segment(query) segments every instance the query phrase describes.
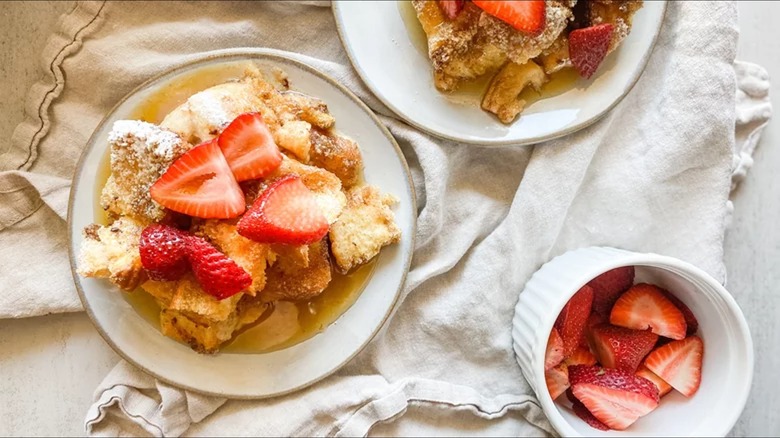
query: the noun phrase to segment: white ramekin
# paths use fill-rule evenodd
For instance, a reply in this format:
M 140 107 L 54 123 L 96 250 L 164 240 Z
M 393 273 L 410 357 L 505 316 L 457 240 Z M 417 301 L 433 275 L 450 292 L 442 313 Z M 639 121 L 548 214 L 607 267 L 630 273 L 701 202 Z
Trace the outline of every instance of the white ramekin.
M 739 417 L 748 397 L 753 375 L 753 348 L 748 326 L 740 309 L 729 293 L 716 281 L 702 270 L 677 259 L 661 255 L 636 253 L 615 248 L 591 247 L 568 252 L 544 264 L 529 280 L 519 298 L 513 322 L 513 344 L 516 357 L 524 375 L 535 391 L 544 411 L 554 428 L 563 436 L 726 436 Z M 590 427 L 563 404 L 556 404 L 550 397 L 544 378 L 544 358 L 547 340 L 557 315 L 571 296 L 589 281 L 604 272 L 621 266 L 636 266 L 636 283 L 645 282 L 655 284 L 669 290 L 688 305 L 699 321 L 699 334 L 704 342 L 704 352 L 701 387 L 690 400 L 675 391 L 663 397 L 658 408 L 623 431 L 603 432 Z

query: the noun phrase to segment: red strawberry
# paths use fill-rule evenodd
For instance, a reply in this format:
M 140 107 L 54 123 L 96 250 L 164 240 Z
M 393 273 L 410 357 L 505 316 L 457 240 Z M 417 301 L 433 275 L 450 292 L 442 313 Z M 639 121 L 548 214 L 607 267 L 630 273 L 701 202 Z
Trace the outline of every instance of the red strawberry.
M 546 4 L 544 0 L 473 0 L 474 4 L 488 14 L 495 17 L 511 26 L 521 32 L 531 35 L 538 35 L 543 32 L 546 26 Z
M 644 358 L 655 346 L 658 336 L 648 330 L 634 330 L 605 324 L 594 327 L 590 330 L 590 341 L 601 365 L 608 368 L 617 368 L 631 372 L 635 372 Z
M 593 290 L 587 285 L 581 288 L 578 292 L 574 294 L 564 307 L 558 317 L 555 326 L 558 330 L 563 340 L 564 350 L 564 356 L 566 357 L 572 354 L 580 344 L 585 332 L 586 323 L 590 313 L 593 297 Z
M 452 20 L 456 19 L 458 15 L 463 8 L 465 4 L 465 0 L 438 0 L 439 6 L 444 14 L 448 19 Z
M 139 247 L 141 263 L 151 279 L 159 281 L 174 281 L 179 279 L 188 271 L 189 267 L 186 256 L 186 237 L 182 231 L 169 226 L 158 224 L 153 224 L 146 227 L 141 233 Z
M 635 270 L 633 266 L 627 266 L 613 269 L 602 274 L 590 281 L 588 285 L 592 287 L 594 291 L 593 311 L 603 315 L 609 315 L 612 306 L 621 294 L 631 287 L 633 283 L 635 274 Z
M 658 388 L 648 380 L 622 370 L 605 368 L 597 366 L 586 366 L 578 365 L 569 367 L 569 378 L 574 396 L 600 421 L 612 429 L 623 430 L 632 424 L 640 417 L 647 414 L 657 407 L 659 401 Z
M 320 240 L 327 234 L 329 227 L 327 220 L 321 211 L 312 192 L 303 184 L 297 175 L 286 175 L 273 183 L 261 194 L 249 210 L 238 223 L 238 231 L 242 236 L 261 243 L 280 243 L 298 245 L 309 244 Z
M 574 30 L 569 33 L 569 52 L 572 63 L 579 73 L 586 79 L 591 77 L 596 71 L 608 52 L 611 43 L 613 30 L 613 25 L 608 23 L 598 25 L 586 28 Z
M 644 363 L 647 368 L 674 388 L 687 397 L 693 396 L 699 388 L 701 380 L 701 372 L 703 357 L 703 341 L 697 336 L 691 336 L 685 339 L 671 342 L 655 350 L 648 355 Z
M 698 327 L 698 322 L 690 308 L 675 296 L 668 291 L 662 290 L 665 297 L 681 311 L 683 315 L 686 322 L 687 327 L 686 334 L 691 335 L 697 331 Z
M 218 137 L 218 143 L 237 181 L 242 181 L 261 178 L 278 168 L 282 160 L 282 155 L 260 113 L 246 113 L 239 116 L 230 123 Z
M 572 403 L 572 407 L 575 414 L 592 427 L 599 430 L 606 431 L 610 430 L 610 428 L 596 418 L 580 401 L 575 399 Z
M 563 348 L 563 342 L 557 330 L 553 328 L 549 336 L 545 355 L 545 372 L 559 364 L 564 359 Z
M 666 337 L 679 340 L 686 336 L 686 323 L 682 312 L 663 295 L 662 289 L 650 284 L 637 284 L 632 287 L 618 299 L 612 309 L 610 316 L 610 324 L 637 330 L 644 330 L 651 327 L 653 333 Z
M 578 347 L 573 354 L 564 360 L 567 366 L 578 365 L 594 365 L 597 363 L 597 359 L 589 349 L 584 347 Z
M 672 387 L 666 382 L 654 373 L 647 368 L 643 363 L 637 371 L 636 375 L 647 379 L 654 383 L 658 387 L 659 391 L 659 397 L 662 397 L 671 391 Z
M 197 280 L 205 292 L 220 300 L 227 298 L 247 288 L 253 281 L 244 269 L 239 266 L 207 241 L 197 236 L 188 236 L 187 256 Z
M 568 388 L 565 393 L 567 398 L 572 404 L 577 403 L 581 403 L 574 395 L 571 388 Z
M 151 198 L 161 205 L 171 210 L 191 216 L 203 218 L 233 218 L 244 212 L 245 208 L 244 196 L 216 142 L 212 140 L 195 147 L 179 157 L 150 189 Z
M 554 400 L 569 388 L 568 372 L 566 364 L 560 364 L 545 372 L 545 378 L 547 387 L 551 397 Z

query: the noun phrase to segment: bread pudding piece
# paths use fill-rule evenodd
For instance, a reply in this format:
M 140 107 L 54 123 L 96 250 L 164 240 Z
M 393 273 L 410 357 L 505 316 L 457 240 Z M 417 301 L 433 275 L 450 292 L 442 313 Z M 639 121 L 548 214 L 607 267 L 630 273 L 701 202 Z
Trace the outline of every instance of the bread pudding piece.
M 288 300 L 293 301 L 313 298 L 323 292 L 332 279 L 330 259 L 327 242 L 324 238 L 322 241 L 314 243 L 308 246 L 308 256 L 305 263 L 296 263 L 294 258 L 283 258 L 267 269 L 267 284 L 261 295 L 261 299 L 265 301 Z
M 401 235 L 401 231 L 395 223 L 394 215 L 390 207 L 398 202 L 396 198 L 388 194 L 381 194 L 376 187 L 367 185 L 354 188 L 348 193 L 348 203 L 338 220 L 330 227 L 329 236 L 331 244 L 331 252 L 336 262 L 337 268 L 342 272 L 347 272 L 359 265 L 366 263 L 378 254 L 382 247 L 399 242 Z
M 501 122 L 510 124 L 523 109 L 526 103 L 519 95 L 529 85 L 538 92 L 548 79 L 542 68 L 533 61 L 529 61 L 523 64 L 509 62 L 494 76 L 482 100 L 481 107 L 497 116 Z
M 310 161 L 312 165 L 322 168 L 334 174 L 341 180 L 343 187 L 347 189 L 356 185 L 360 182 L 363 169 L 362 155 L 356 142 L 332 131 L 326 131 L 314 128 L 311 132 L 311 144 Z
M 434 84 L 441 91 L 454 91 L 462 81 L 473 79 L 496 70 L 509 61 L 522 64 L 542 53 L 544 49 L 552 44 L 566 27 L 572 15 L 571 7 L 575 1 L 547 1 L 546 14 L 546 25 L 541 34 L 534 36 L 519 32 L 506 23 L 484 12 L 470 2 L 466 2 L 462 11 L 452 20 L 446 18 L 436 1 L 413 0 L 413 5 L 428 40 L 429 55 L 434 69 Z
M 154 124 L 132 120 L 121 120 L 115 122 L 109 136 L 111 174 L 101 194 L 101 207 L 114 216 L 128 216 L 145 223 L 160 221 L 166 216 L 166 210 L 152 199 L 149 193 L 149 189 L 167 169 L 174 160 L 191 148 L 190 144 L 181 140 L 175 133 L 162 129 Z
M 83 277 L 107 278 L 123 290 L 132 291 L 141 283 L 146 280 L 146 274 L 141 263 L 138 243 L 143 226 L 129 217 L 121 217 L 108 226 L 93 224 L 85 228 L 84 232 L 85 238 L 80 248 L 77 271 Z

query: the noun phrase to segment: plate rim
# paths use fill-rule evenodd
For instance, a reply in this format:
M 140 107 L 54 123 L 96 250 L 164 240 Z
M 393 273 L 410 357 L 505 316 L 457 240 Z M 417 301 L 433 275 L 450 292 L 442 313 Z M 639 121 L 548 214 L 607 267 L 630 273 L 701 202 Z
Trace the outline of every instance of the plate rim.
M 332 0 L 331 7 L 340 41 L 351 64 L 363 82 L 375 96 L 397 116 L 407 123 L 433 136 L 458 143 L 486 147 L 528 146 L 537 144 L 564 137 L 586 128 L 600 120 L 625 98 L 634 87 L 644 72 L 651 57 L 665 21 L 668 8 L 668 0 L 661 0 L 663 4 L 657 29 L 654 34 L 649 48 L 639 61 L 639 69 L 634 72 L 627 86 L 620 95 L 603 110 L 589 119 L 583 121 L 556 132 L 518 140 L 501 140 L 471 139 L 454 136 L 431 129 L 418 123 L 404 114 L 383 95 L 375 91 L 375 86 L 368 80 L 368 76 L 355 61 L 351 47 L 346 43 L 342 21 L 338 12 L 341 4 L 351 0 Z M 409 0 L 391 0 L 396 2 Z
M 116 354 L 135 367 L 157 379 L 178 388 L 206 395 L 241 400 L 259 400 L 282 396 L 299 391 L 315 384 L 337 372 L 364 350 L 384 328 L 397 306 L 406 282 L 410 268 L 416 242 L 417 224 L 417 194 L 408 162 L 396 140 L 374 112 L 350 90 L 326 73 L 294 57 L 298 54 L 270 48 L 246 48 L 220 49 L 206 52 L 166 69 L 144 81 L 122 97 L 116 104 L 111 107 L 96 126 L 87 141 L 87 146 L 80 154 L 71 182 L 67 213 L 67 239 L 70 270 L 80 301 L 92 324 L 103 339 Z M 120 106 L 137 93 L 168 75 L 176 76 L 196 65 L 222 59 L 226 62 L 235 57 L 243 57 L 243 60 L 264 60 L 280 64 L 288 63 L 319 77 L 340 91 L 352 101 L 370 118 L 392 146 L 401 163 L 412 203 L 410 246 L 402 255 L 404 258 L 402 274 L 391 304 L 385 312 L 381 321 L 366 340 L 338 365 L 319 376 L 286 390 L 259 395 L 251 395 L 209 391 L 173 381 L 146 367 L 142 366 L 118 347 L 101 325 L 97 321 L 93 310 L 85 296 L 77 270 L 77 263 L 73 239 L 75 232 L 73 221 L 74 200 L 79 189 L 78 181 L 83 171 L 86 158 L 97 145 L 96 137 L 110 118 Z M 342 313 L 333 323 L 338 322 Z M 370 278 L 364 288 L 370 284 Z

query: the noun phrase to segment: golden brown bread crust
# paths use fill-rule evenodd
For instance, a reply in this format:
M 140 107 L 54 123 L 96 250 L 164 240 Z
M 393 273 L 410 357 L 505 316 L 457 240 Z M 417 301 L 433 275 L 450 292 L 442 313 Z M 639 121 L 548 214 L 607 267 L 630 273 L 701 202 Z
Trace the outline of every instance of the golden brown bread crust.
M 341 181 L 344 188 L 351 188 L 360 182 L 363 169 L 362 155 L 356 142 L 332 131 L 325 131 L 314 128 L 311 132 L 311 144 L 310 161 L 312 165 L 322 168 L 336 175 Z
M 267 284 L 261 295 L 261 299 L 265 301 L 273 301 L 282 300 L 295 301 L 313 298 L 324 291 L 332 279 L 330 259 L 327 242 L 325 240 L 308 245 L 308 255 L 306 263 L 291 263 L 290 259 L 286 262 L 278 261 L 267 270 Z

